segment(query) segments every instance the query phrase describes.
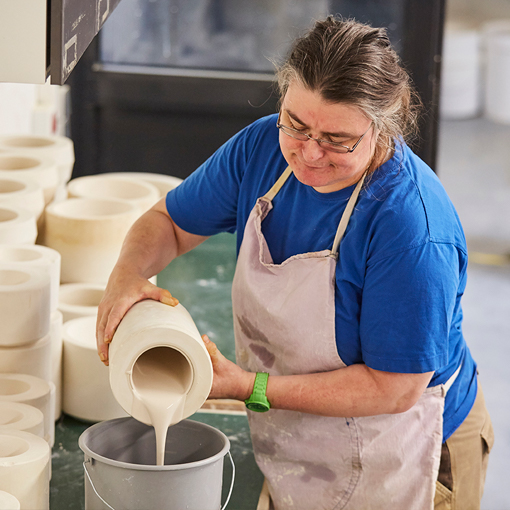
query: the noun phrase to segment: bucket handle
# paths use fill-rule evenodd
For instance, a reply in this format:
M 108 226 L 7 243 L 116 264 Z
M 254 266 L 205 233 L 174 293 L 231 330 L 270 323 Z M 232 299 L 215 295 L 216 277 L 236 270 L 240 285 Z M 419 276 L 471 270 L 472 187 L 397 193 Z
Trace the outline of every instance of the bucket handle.
M 225 510 L 230 500 L 233 490 L 235 478 L 235 465 L 230 451 L 227 451 L 228 455 L 231 462 L 232 468 L 232 476 L 231 483 L 228 495 L 225 503 L 221 508 L 221 510 Z M 86 464 L 91 462 L 88 458 L 83 464 L 84 471 L 93 490 L 97 497 L 111 510 L 116 510 L 105 501 L 97 491 L 91 478 L 88 471 Z
M 86 464 L 90 463 L 90 459 L 87 459 L 87 460 L 83 462 L 84 471 L 93 490 L 96 495 L 109 509 L 114 510 L 116 510 L 114 508 L 105 501 L 97 491 L 91 478 L 88 471 Z
M 232 467 L 232 474 L 231 483 L 228 495 L 224 504 L 221 508 L 221 510 L 225 510 L 230 500 L 233 490 L 235 478 L 235 465 L 231 454 L 230 451 L 227 451 Z

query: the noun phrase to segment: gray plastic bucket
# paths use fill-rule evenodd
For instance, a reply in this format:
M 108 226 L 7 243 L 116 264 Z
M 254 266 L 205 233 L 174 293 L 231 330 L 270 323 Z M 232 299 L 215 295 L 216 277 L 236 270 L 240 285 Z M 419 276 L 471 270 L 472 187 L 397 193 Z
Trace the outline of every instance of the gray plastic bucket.
M 85 430 L 79 438 L 79 445 L 84 454 L 85 484 L 85 510 L 220 510 L 221 500 L 224 455 L 229 454 L 230 442 L 222 432 L 208 425 L 185 419 L 168 429 L 164 466 L 156 466 L 156 449 L 154 429 L 129 417 L 99 422 Z M 234 481 L 234 470 L 230 491 L 223 509 L 228 504 Z

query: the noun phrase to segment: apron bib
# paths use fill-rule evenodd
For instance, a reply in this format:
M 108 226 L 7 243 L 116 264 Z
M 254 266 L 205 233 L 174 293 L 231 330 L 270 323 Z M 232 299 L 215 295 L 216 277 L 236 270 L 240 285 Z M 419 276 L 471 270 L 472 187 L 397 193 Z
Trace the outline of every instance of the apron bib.
M 453 382 L 453 378 L 445 385 L 427 389 L 414 406 L 405 413 L 356 418 L 323 417 L 299 412 L 273 409 L 265 413 L 248 412 L 254 452 L 257 464 L 265 476 L 275 510 L 380 510 L 387 507 L 396 510 L 432 510 L 440 457 L 442 438 L 442 419 L 446 389 Z M 249 372 L 267 372 L 271 375 L 288 375 L 330 371 L 344 368 L 345 364 L 338 354 L 335 327 L 335 272 L 339 246 L 363 183 L 363 178 L 358 183 L 343 213 L 332 249 L 292 256 L 280 264 L 274 264 L 261 229 L 262 222 L 272 208 L 272 201 L 292 171 L 289 166 L 269 192 L 258 200 L 247 222 L 234 276 L 232 294 L 237 363 Z

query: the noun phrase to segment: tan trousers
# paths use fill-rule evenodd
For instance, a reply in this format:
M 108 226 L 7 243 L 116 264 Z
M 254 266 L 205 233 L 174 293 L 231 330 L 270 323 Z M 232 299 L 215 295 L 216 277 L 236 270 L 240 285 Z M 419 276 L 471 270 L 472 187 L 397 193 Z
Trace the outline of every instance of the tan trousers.
M 484 487 L 489 455 L 494 441 L 494 434 L 491 420 L 485 405 L 485 401 L 480 383 L 478 380 L 478 392 L 472 409 L 462 424 L 443 445 L 442 450 L 441 461 L 434 503 L 434 510 L 479 510 Z M 256 510 L 273 510 L 273 508 L 266 481 L 264 482 Z
M 494 432 L 489 414 L 486 408 L 482 388 L 478 380 L 478 393 L 472 409 L 463 423 L 443 445 L 438 480 L 436 484 L 436 492 L 434 504 L 434 510 L 479 510 L 484 487 L 489 455 L 494 441 Z

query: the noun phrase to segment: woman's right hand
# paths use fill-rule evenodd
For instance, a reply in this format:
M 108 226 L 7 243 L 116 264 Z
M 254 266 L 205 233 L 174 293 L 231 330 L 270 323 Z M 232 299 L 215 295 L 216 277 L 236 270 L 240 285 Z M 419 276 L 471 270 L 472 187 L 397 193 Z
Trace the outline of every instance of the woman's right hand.
M 136 303 L 145 299 L 152 299 L 171 306 L 176 306 L 179 302 L 168 290 L 158 287 L 143 277 L 135 274 L 127 274 L 120 268 L 116 267 L 111 275 L 103 297 L 99 305 L 96 328 L 97 350 L 101 361 L 108 366 L 108 347 L 120 322 L 128 310 Z

